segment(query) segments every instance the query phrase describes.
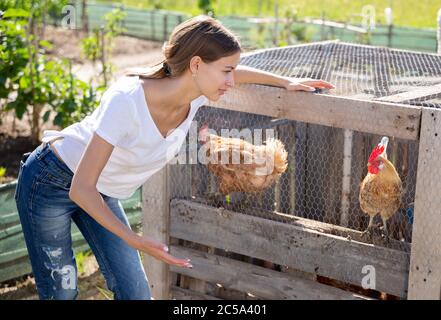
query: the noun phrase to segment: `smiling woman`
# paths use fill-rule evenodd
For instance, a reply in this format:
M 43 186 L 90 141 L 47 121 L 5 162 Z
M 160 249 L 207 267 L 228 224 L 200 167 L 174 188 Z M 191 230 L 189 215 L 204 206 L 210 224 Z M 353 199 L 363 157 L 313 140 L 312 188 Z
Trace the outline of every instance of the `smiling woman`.
M 215 19 L 205 16 L 199 16 L 184 22 L 176 27 L 164 49 L 165 60 L 145 73 L 128 73 L 107 89 L 102 98 L 100 106 L 82 120 L 60 131 L 48 130 L 44 132 L 43 143 L 32 152 L 24 155 L 20 165 L 20 169 L 15 197 L 40 299 L 74 299 L 77 295 L 76 278 L 77 274 L 70 233 L 71 219 L 75 222 L 89 244 L 96 257 L 109 288 L 117 299 L 151 299 L 148 281 L 137 250 L 142 251 L 166 263 L 181 267 L 192 267 L 189 260 L 175 257 L 169 254 L 167 246 L 146 235 L 140 236 L 131 230 L 120 200 L 128 198 L 156 172 L 175 156 L 184 141 L 197 110 L 209 100 L 215 101 L 237 83 L 255 83 L 279 86 L 291 90 L 310 90 L 314 87 L 333 88 L 330 84 L 320 80 L 310 80 L 302 82 L 255 69 L 239 66 L 241 47 L 236 36 Z

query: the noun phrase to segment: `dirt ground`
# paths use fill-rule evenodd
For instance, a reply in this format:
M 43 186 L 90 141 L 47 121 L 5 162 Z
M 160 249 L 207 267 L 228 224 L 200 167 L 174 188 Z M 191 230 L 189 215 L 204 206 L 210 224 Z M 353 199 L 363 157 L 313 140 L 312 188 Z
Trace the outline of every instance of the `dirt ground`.
M 0 167 L 6 167 L 6 173 L 4 177 L 0 177 L 0 184 L 15 180 L 18 173 L 19 162 L 23 153 L 33 150 L 38 145 L 33 145 L 29 138 L 30 132 L 29 117 L 25 114 L 22 120 L 17 119 L 12 111 L 2 115 L 2 123 L 0 127 Z M 143 40 L 125 36 L 120 36 L 116 38 L 113 56 L 110 60 L 115 67 L 114 80 L 122 75 L 126 68 L 139 67 L 144 67 L 155 64 L 161 61 L 163 56 L 161 51 L 162 43 Z M 54 46 L 50 53 L 51 56 L 66 57 L 72 59 L 74 63 L 73 68 L 74 73 L 82 80 L 89 81 L 97 71 L 92 64 L 84 61 L 81 56 L 81 48 L 80 41 L 82 36 L 81 32 L 58 28 L 48 27 L 45 36 L 46 40 L 50 41 Z M 80 292 L 77 299 L 84 300 L 102 300 L 111 298 L 110 292 L 107 291 L 104 279 L 98 267 L 95 257 L 92 255 L 84 259 L 84 273 L 79 275 L 78 287 Z M 0 300 L 15 299 L 38 299 L 34 279 L 28 276 L 0 284 Z M 41 131 L 48 129 L 62 129 L 50 123 L 44 123 Z
M 33 150 L 37 145 L 32 144 L 29 138 L 30 132 L 29 119 L 29 115 L 25 114 L 21 120 L 17 119 L 13 111 L 7 113 L 1 114 L 2 120 L 0 127 L 0 167 L 6 167 L 5 177 L 0 177 L 0 184 L 9 182 L 15 180 L 18 174 L 19 162 L 23 153 Z M 111 62 L 115 67 L 115 71 L 113 80 L 121 76 L 127 68 L 140 67 L 144 67 L 155 64 L 161 61 L 163 57 L 161 49 L 163 43 L 159 42 L 148 41 L 126 36 L 120 36 L 116 38 Z M 49 41 L 54 45 L 49 54 L 51 56 L 71 58 L 73 62 L 73 72 L 81 79 L 88 82 L 93 76 L 97 74 L 98 70 L 93 64 L 82 59 L 81 50 L 81 39 L 84 34 L 80 31 L 76 31 L 48 26 L 45 35 L 45 39 Z M 42 131 L 48 129 L 61 129 L 49 122 L 42 124 Z
M 95 258 L 93 255 L 86 257 L 83 263 L 83 272 L 78 275 L 78 287 L 79 293 L 76 300 L 105 300 L 112 299 L 112 296 L 111 292 L 107 290 L 104 278 L 99 269 Z M 6 282 L 0 284 L 0 300 L 38 300 L 38 295 L 36 289 L 34 277 L 30 276 L 24 276 L 24 277 Z

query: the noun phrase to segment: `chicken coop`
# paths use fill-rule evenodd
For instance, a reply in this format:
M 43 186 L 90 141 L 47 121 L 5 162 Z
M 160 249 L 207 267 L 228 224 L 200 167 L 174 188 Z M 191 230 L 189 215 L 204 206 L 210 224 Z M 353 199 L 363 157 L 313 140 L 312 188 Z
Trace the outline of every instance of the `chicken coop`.
M 202 107 L 197 113 L 184 145 L 174 160 L 150 179 L 142 188 L 143 224 L 144 233 L 168 244 L 174 256 L 192 259 L 193 269 L 169 266 L 147 255 L 143 258 L 153 296 L 158 299 L 440 299 L 441 285 L 441 136 L 441 55 L 345 43 L 336 40 L 256 51 L 242 55 L 241 64 L 290 77 L 324 79 L 337 87 L 328 92 L 290 92 L 281 88 L 259 85 L 238 85 L 218 101 Z M 260 192 L 232 192 L 226 195 L 219 193 L 219 180 L 205 165 L 195 160 L 199 146 L 193 138 L 204 123 L 220 134 L 225 129 L 233 136 L 243 138 L 250 133 L 256 145 L 272 136 L 282 141 L 287 152 L 287 169 L 271 186 Z M 370 238 L 363 235 L 370 218 L 360 209 L 360 185 L 367 173 L 367 163 L 370 153 L 384 135 L 390 138 L 386 154 L 402 180 L 401 204 L 388 222 L 388 239 L 374 231 Z

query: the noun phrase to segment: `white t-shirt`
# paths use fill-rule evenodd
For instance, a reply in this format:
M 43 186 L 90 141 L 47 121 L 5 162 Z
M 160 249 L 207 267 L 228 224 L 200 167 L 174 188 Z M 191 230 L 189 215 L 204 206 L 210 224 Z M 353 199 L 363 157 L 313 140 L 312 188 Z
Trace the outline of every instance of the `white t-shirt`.
M 205 96 L 201 96 L 192 101 L 190 110 L 186 119 L 164 139 L 151 116 L 145 98 L 142 82 L 138 76 L 123 76 L 107 89 L 104 93 L 99 107 L 81 121 L 68 126 L 61 131 L 53 130 L 45 130 L 41 141 L 48 142 L 59 136 L 65 137 L 61 140 L 58 140 L 55 146 L 60 156 L 72 172 L 76 172 L 77 167 L 84 151 L 94 132 L 110 143 L 115 146 L 113 151 L 99 178 L 96 186 L 98 191 L 106 195 L 120 199 L 128 198 L 151 176 L 160 169 L 178 153 L 190 128 L 191 123 L 199 107 L 205 104 L 208 100 Z

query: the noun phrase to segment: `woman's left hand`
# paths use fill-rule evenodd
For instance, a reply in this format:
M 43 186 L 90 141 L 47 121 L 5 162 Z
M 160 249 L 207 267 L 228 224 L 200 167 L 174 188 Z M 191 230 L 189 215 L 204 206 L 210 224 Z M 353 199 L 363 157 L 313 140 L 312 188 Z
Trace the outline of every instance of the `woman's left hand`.
M 288 78 L 287 77 L 288 81 L 287 83 L 284 87 L 288 90 L 293 91 L 315 91 L 317 87 L 318 88 L 323 89 L 333 89 L 336 87 L 330 83 L 323 80 L 308 79 Z

